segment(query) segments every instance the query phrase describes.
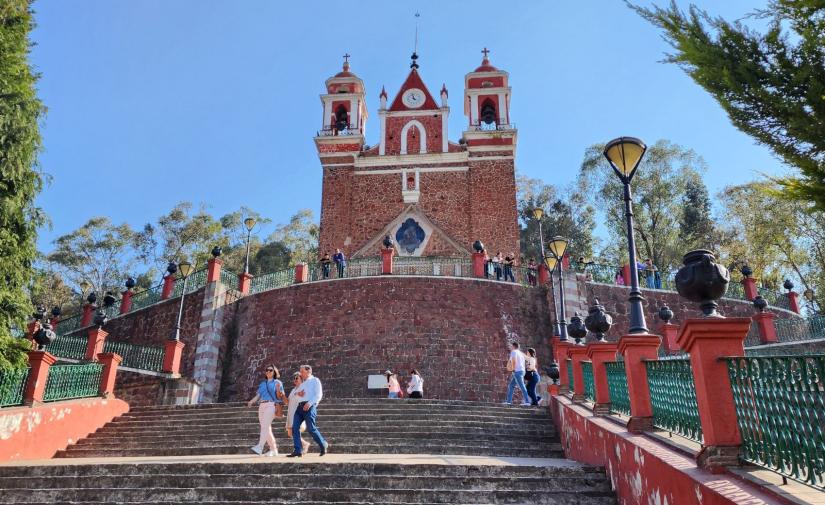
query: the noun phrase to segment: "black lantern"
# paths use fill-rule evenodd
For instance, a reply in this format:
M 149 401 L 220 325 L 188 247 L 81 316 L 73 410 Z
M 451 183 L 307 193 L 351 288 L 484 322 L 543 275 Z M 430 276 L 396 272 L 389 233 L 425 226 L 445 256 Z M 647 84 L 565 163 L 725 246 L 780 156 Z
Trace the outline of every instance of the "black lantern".
M 383 240 L 382 243 L 385 249 L 392 249 L 394 244 L 392 239 L 390 235 L 386 235 Z
M 211 255 L 215 258 L 219 257 L 222 253 L 222 248 L 219 246 L 215 246 L 211 251 Z
M 666 324 L 670 324 L 670 320 L 673 318 L 674 314 L 672 310 L 666 305 L 663 305 L 658 312 L 658 317 Z
M 753 305 L 757 311 L 758 312 L 764 312 L 768 305 L 767 301 L 760 295 L 757 295 L 752 302 Z
M 578 312 L 575 312 L 573 317 L 571 317 L 570 323 L 566 325 L 568 334 L 574 338 L 576 345 L 582 345 L 582 340 L 586 337 L 587 333 L 587 329 Z
M 612 317 L 604 311 L 604 306 L 600 304 L 598 299 L 594 298 L 593 304 L 588 311 L 588 315 L 585 319 L 585 325 L 586 329 L 593 333 L 597 341 L 603 342 L 605 338 L 605 333 L 608 332 L 612 325 Z
M 126 287 L 128 291 L 135 287 L 136 283 L 135 279 L 130 276 L 125 282 L 125 287 Z
M 480 240 L 476 240 L 473 244 L 473 247 L 474 251 L 480 253 L 484 251 L 484 245 Z
M 753 273 L 752 269 L 746 264 L 740 268 L 740 271 L 745 278 L 749 278 Z
M 794 283 L 789 279 L 785 279 L 783 285 L 784 288 L 789 291 L 789 292 L 793 290 L 794 286 Z
M 716 310 L 718 306 L 716 301 L 725 294 L 730 280 L 730 275 L 728 271 L 723 265 L 716 263 L 714 255 L 708 250 L 699 249 L 687 253 L 683 259 L 684 266 L 680 268 L 675 277 L 676 288 L 681 296 L 691 301 L 698 302 L 705 317 L 721 317 Z

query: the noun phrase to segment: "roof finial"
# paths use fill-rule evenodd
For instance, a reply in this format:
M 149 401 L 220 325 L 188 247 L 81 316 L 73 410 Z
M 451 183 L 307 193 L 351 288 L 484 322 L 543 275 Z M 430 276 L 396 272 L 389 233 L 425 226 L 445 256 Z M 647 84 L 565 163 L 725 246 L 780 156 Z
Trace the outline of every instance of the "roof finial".
M 482 64 L 489 64 L 488 54 L 492 51 L 489 51 L 485 46 L 481 52 L 483 53 L 483 60 Z
M 344 60 L 343 67 L 343 71 L 349 71 L 350 66 L 348 60 L 349 56 L 350 58 L 352 56 L 347 53 L 346 52 L 343 56 Z
M 419 23 L 420 13 L 416 11 L 415 15 L 416 21 L 415 29 L 414 50 L 411 57 L 412 61 L 409 68 L 415 69 L 420 68 L 416 61 L 418 58 L 417 52 L 418 34 Z

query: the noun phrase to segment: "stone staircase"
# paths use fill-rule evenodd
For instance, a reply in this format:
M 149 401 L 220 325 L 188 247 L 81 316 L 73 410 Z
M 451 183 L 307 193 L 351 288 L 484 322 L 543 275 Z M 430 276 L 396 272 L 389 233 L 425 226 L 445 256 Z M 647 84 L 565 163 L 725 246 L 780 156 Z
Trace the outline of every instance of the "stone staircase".
M 59 454 L 59 459 L 32 465 L 0 466 L 0 504 L 23 503 L 154 503 L 296 504 L 323 503 L 419 504 L 434 503 L 473 504 L 616 504 L 616 500 L 603 469 L 590 467 L 565 460 L 547 409 L 525 408 L 472 402 L 362 399 L 354 400 L 325 400 L 319 409 L 318 424 L 331 446 L 330 454 L 320 459 L 315 445 L 303 459 L 265 458 L 251 453 L 248 448 L 258 440 L 257 409 L 238 404 L 135 408 Z M 281 454 L 292 450 L 282 428 L 284 419 L 276 419 L 274 426 Z

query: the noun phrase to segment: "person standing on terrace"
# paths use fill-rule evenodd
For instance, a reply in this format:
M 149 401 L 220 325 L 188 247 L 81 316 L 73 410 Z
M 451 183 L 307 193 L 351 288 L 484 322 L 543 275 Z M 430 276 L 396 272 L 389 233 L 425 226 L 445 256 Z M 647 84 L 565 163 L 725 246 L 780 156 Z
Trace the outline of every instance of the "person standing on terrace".
M 344 254 L 340 249 L 336 248 L 336 251 L 332 258 L 336 265 L 338 277 L 340 278 L 344 277 L 344 275 L 346 264 L 346 258 Z
M 511 282 L 515 282 L 515 278 L 513 272 L 513 267 L 515 263 L 515 256 L 512 252 L 505 256 L 503 262 L 504 266 L 504 281 L 507 282 L 509 277 Z
M 536 278 L 538 266 L 537 265 L 534 258 L 531 257 L 528 264 L 527 269 L 528 281 L 529 285 L 533 286 L 537 286 L 537 280 Z
M 330 274 L 330 267 L 332 261 L 328 252 L 325 252 L 319 262 L 322 268 L 322 273 L 323 279 L 328 279 Z

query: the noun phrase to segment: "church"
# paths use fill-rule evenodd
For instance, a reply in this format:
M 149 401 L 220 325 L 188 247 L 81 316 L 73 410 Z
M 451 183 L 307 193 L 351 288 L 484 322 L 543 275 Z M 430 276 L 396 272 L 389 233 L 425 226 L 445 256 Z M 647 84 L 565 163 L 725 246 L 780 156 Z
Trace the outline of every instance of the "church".
M 323 172 L 319 251 L 332 253 L 338 247 L 351 258 L 374 257 L 379 254 L 385 236 L 392 237 L 397 256 L 470 256 L 473 242 L 480 239 L 490 253 L 519 253 L 519 237 L 514 166 L 517 132 L 510 116 L 511 89 L 508 82 L 508 73 L 492 65 L 485 47 L 481 64 L 464 77 L 463 110 L 467 119 L 466 128 L 451 141 L 448 130 L 449 106 L 447 86 L 441 85 L 438 102 L 420 75 L 417 54 L 413 53 L 410 72 L 392 100 L 382 86 L 378 112 L 379 143 L 373 146 L 365 145 L 365 131 L 369 114 L 365 103 L 366 85 L 350 68 L 349 55 L 344 56 L 343 70 L 326 80 L 326 93 L 320 96 L 323 107 L 323 123 L 314 138 Z

